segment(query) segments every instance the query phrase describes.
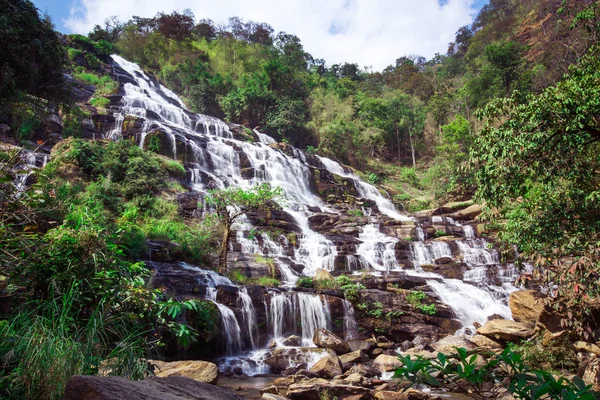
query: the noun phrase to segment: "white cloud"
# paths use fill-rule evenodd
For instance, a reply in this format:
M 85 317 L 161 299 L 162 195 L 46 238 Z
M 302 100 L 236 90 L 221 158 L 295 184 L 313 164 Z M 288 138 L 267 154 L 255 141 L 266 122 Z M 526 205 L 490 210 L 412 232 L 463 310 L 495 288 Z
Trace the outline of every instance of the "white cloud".
M 305 49 L 315 57 L 325 59 L 328 65 L 343 62 L 356 62 L 362 67 L 371 66 L 376 70 L 380 70 L 393 63 L 400 56 L 414 54 L 422 55 L 429 58 L 436 53 L 445 53 L 449 42 L 453 41 L 455 32 L 462 26 L 471 23 L 475 11 L 472 0 L 448 0 L 442 5 L 436 0 L 233 0 L 173 0 L 166 2 L 162 0 L 78 0 L 72 8 L 70 17 L 65 20 L 65 26 L 75 32 L 84 34 L 89 32 L 95 24 L 102 24 L 106 18 L 116 15 L 122 20 L 127 20 L 134 15 L 146 17 L 154 16 L 158 12 L 181 11 L 189 7 L 197 18 L 210 18 L 218 23 L 225 22 L 232 16 L 238 16 L 246 20 L 269 23 L 277 31 L 284 31 L 297 35 L 301 39 Z

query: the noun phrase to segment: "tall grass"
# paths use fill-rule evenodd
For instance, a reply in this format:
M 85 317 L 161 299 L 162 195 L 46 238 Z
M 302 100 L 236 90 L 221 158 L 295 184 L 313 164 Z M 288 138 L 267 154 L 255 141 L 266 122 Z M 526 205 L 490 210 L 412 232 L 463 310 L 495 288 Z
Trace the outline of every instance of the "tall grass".
M 81 311 L 74 308 L 74 292 L 73 287 L 69 292 L 53 300 L 28 303 L 9 321 L 0 326 L 0 398 L 53 400 L 62 398 L 68 379 L 74 375 L 95 375 L 101 370 L 107 374 L 124 376 L 136 379 L 143 378 L 146 368 L 141 358 L 147 357 L 145 347 L 144 332 L 132 328 L 132 324 L 123 317 L 106 316 L 101 304 L 86 318 L 82 318 Z

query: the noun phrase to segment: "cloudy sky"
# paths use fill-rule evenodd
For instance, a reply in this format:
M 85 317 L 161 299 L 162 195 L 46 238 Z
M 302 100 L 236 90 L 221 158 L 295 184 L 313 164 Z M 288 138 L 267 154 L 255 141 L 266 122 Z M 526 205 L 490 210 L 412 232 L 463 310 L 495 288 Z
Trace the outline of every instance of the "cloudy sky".
M 237 0 L 169 0 L 32 0 L 42 12 L 50 14 L 58 30 L 67 33 L 88 33 L 95 24 L 102 24 L 105 19 L 114 15 L 125 21 L 135 15 L 149 17 L 159 12 L 181 11 L 189 7 L 197 18 L 210 18 L 217 23 L 226 21 L 230 16 L 238 16 L 246 20 L 269 23 L 277 31 L 285 31 L 299 36 L 306 50 L 316 58 L 324 58 L 328 65 L 341 62 L 356 62 L 362 67 L 369 66 L 376 70 L 380 70 L 391 64 L 400 56 L 414 54 L 422 55 L 429 58 L 436 53 L 444 53 L 458 28 L 472 22 L 474 17 L 487 0 Z

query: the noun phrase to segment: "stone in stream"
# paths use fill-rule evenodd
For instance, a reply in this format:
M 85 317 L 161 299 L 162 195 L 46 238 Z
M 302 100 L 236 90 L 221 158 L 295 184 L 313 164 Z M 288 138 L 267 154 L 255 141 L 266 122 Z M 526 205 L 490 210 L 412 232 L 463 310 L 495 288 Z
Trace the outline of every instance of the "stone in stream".
M 243 400 L 242 397 L 236 395 L 230 391 L 213 385 L 178 376 L 164 377 L 153 377 L 140 381 L 134 381 L 119 377 L 78 376 L 74 376 L 68 381 L 63 400 L 82 400 L 86 399 L 103 400 Z

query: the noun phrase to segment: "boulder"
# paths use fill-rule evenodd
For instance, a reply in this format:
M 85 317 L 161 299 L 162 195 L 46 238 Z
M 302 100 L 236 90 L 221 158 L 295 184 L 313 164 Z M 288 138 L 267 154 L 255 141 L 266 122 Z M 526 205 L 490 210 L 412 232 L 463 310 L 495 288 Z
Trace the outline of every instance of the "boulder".
M 331 355 L 327 355 L 318 361 L 311 367 L 309 371 L 318 375 L 323 378 L 327 378 L 331 379 L 337 376 L 342 374 L 342 364 L 340 360 L 337 356 Z
M 373 363 L 373 367 L 381 372 L 381 373 L 386 372 L 394 371 L 398 367 L 402 366 L 402 362 L 396 356 L 381 354 L 375 359 Z
M 545 295 L 535 290 L 519 290 L 511 293 L 509 297 L 509 306 L 511 310 L 513 318 L 516 322 L 520 322 L 531 326 L 535 325 L 544 308 L 544 301 Z
M 472 350 L 477 347 L 469 340 L 465 336 L 453 335 L 452 336 L 448 336 L 436 342 L 431 345 L 436 351 L 445 354 L 457 353 L 455 348 L 464 348 L 468 350 Z
M 474 219 L 481 214 L 482 210 L 482 206 L 478 204 L 474 204 L 470 206 L 451 215 L 451 217 L 455 219 L 456 220 L 472 220 Z
M 155 375 L 160 377 L 179 376 L 187 377 L 196 381 L 208 383 L 212 384 L 216 384 L 219 376 L 219 369 L 217 365 L 210 362 L 202 361 L 181 361 L 173 362 L 151 361 L 151 362 L 155 367 L 154 371 Z
M 478 347 L 485 350 L 500 350 L 504 347 L 501 344 L 485 336 L 478 334 L 476 334 L 470 338 L 470 341 L 476 345 Z
M 318 347 L 323 348 L 333 349 L 336 353 L 341 354 L 349 353 L 351 349 L 348 343 L 344 341 L 336 335 L 329 331 L 323 328 L 316 329 L 313 337 L 313 341 Z
M 361 350 L 356 351 L 352 352 L 342 355 L 339 357 L 342 364 L 344 370 L 348 370 L 355 364 L 361 362 L 365 362 L 369 360 L 369 358 L 367 354 Z
M 335 279 L 334 278 L 330 272 L 324 269 L 318 269 L 313 278 L 314 281 L 332 281 Z
M 230 391 L 213 385 L 179 376 L 161 377 L 153 377 L 140 381 L 134 381 L 119 377 L 79 376 L 72 376 L 67 384 L 63 400 L 83 400 L 87 399 L 100 400 L 242 400 L 242 397 L 238 396 Z
M 282 345 L 287 346 L 294 347 L 298 347 L 302 345 L 302 340 L 303 339 L 298 336 L 294 335 L 288 337 L 282 341 Z
M 515 342 L 533 337 L 533 329 L 528 325 L 518 322 L 507 320 L 495 319 L 487 322 L 481 327 L 477 329 L 477 333 L 485 336 L 494 340 L 499 340 Z
M 588 385 L 592 385 L 592 389 L 596 391 L 600 391 L 600 358 L 597 358 L 588 364 L 584 373 L 583 378 L 584 382 Z
M 327 383 L 323 383 L 312 381 L 306 381 L 293 384 L 288 387 L 286 395 L 291 400 L 320 400 L 326 398 L 336 398 L 339 400 L 369 400 L 373 399 L 372 390 L 362 387 L 346 385 L 334 385 Z
M 292 365 L 298 366 L 307 362 L 315 357 L 315 353 L 326 355 L 327 353 L 320 349 L 312 348 L 278 348 L 271 351 L 264 361 L 265 364 L 268 365 L 272 374 L 279 374 L 288 369 Z
M 581 341 L 578 341 L 573 344 L 574 350 L 578 352 L 596 354 L 594 355 L 600 356 L 600 346 L 599 346 L 595 344 Z

